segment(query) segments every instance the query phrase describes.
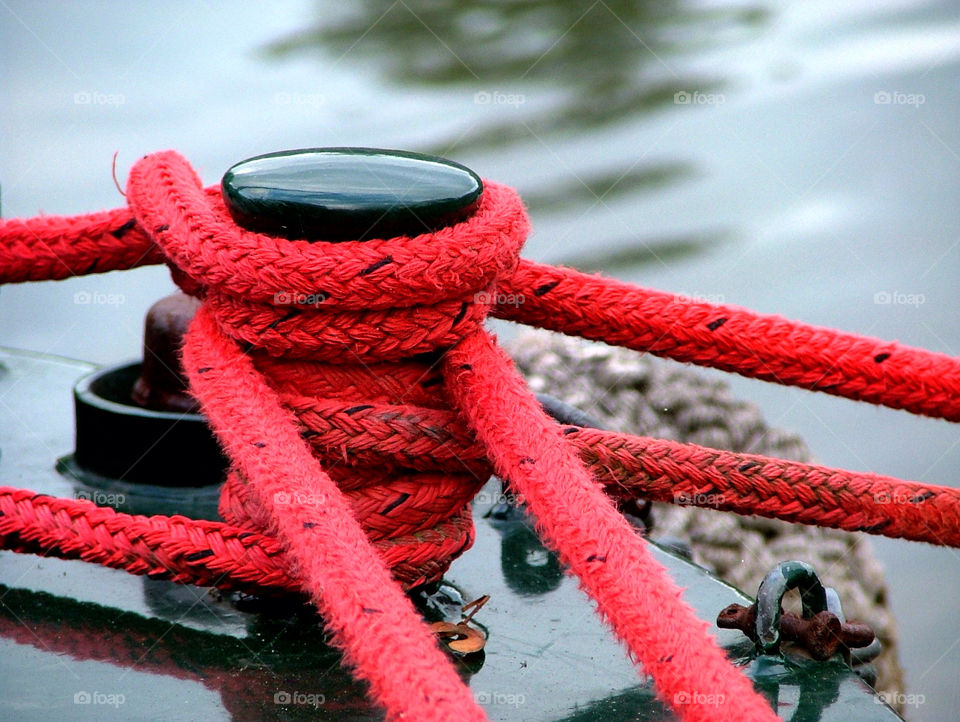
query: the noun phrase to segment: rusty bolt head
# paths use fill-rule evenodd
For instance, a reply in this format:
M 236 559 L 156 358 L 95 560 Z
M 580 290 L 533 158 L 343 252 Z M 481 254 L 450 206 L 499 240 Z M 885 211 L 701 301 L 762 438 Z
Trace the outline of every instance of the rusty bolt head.
M 843 645 L 849 648 L 863 648 L 868 647 L 875 641 L 876 635 L 870 626 L 864 623 L 851 621 L 843 624 L 841 631 L 841 641 Z
M 727 629 L 736 629 L 741 631 L 747 636 L 756 642 L 756 633 L 755 629 L 756 617 L 756 610 L 755 606 L 746 607 L 742 605 L 734 603 L 729 605 L 720 612 L 717 618 L 717 627 Z
M 841 623 L 835 615 L 828 611 L 822 611 L 809 619 L 805 619 L 794 614 L 785 614 L 781 619 L 781 625 L 780 629 L 783 639 L 797 643 L 809 652 L 814 659 L 825 660 L 833 656 L 838 650 L 841 644 Z

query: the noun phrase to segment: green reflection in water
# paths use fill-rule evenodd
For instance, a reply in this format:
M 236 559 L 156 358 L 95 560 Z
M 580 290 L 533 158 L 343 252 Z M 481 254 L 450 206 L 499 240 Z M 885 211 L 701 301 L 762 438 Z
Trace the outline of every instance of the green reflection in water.
M 659 237 L 655 239 L 619 243 L 613 242 L 614 250 L 590 249 L 589 251 L 562 258 L 562 263 L 586 272 L 593 272 L 658 263 L 664 265 L 669 261 L 691 256 L 699 255 L 729 240 L 729 235 L 722 233 L 705 233 L 696 235 L 667 237 Z
M 317 4 L 316 19 L 305 28 L 273 42 L 266 50 L 268 57 L 281 58 L 308 53 L 335 60 L 338 71 L 367 67 L 395 86 L 448 91 L 448 98 L 435 101 L 425 112 L 441 111 L 444 103 L 496 104 L 496 93 L 503 100 L 500 112 L 488 113 L 465 131 L 460 126 L 421 150 L 444 155 L 484 152 L 508 153 L 529 147 L 534 152 L 566 138 L 584 138 L 597 142 L 597 159 L 605 165 L 600 172 L 578 168 L 575 180 L 523 193 L 532 213 L 557 213 L 565 208 L 630 198 L 683 181 L 696 173 L 692 167 L 678 161 L 643 161 L 628 147 L 619 152 L 603 140 L 601 131 L 619 126 L 633 127 L 654 112 L 675 108 L 676 92 L 716 93 L 727 86 L 720 69 L 692 70 L 690 61 L 721 45 L 744 40 L 764 30 L 771 16 L 762 6 L 707 7 L 689 2 L 638 2 L 634 0 L 605 0 L 589 4 L 536 0 L 496 2 L 437 0 L 361 0 L 346 8 L 328 1 Z M 676 256 L 702 247 L 708 239 L 675 245 L 668 252 Z M 650 256 L 641 252 L 631 263 L 643 262 Z M 507 108 L 511 96 L 518 102 Z
M 683 56 L 755 32 L 769 17 L 762 7 L 703 8 L 680 2 L 599 1 L 589 5 L 559 1 L 480 2 L 368 0 L 352 4 L 351 13 L 334 17 L 333 5 L 320 3 L 316 23 L 270 45 L 267 52 L 276 58 L 305 51 L 318 51 L 351 64 L 370 60 L 381 74 L 397 85 L 458 87 L 493 92 L 527 95 L 538 89 L 559 93 L 559 103 L 525 125 L 511 119 L 474 130 L 456 145 L 461 148 L 502 144 L 560 130 L 583 130 L 637 117 L 661 105 L 672 104 L 677 90 L 713 91 L 724 85 L 720 77 L 700 75 L 683 69 Z
M 582 174 L 574 180 L 554 185 L 548 189 L 535 190 L 524 194 L 524 201 L 531 212 L 563 210 L 573 204 L 582 202 L 584 197 L 602 198 L 604 202 L 611 202 L 623 196 L 627 196 L 644 191 L 656 189 L 695 175 L 693 168 L 689 164 L 679 163 L 659 163 L 661 164 L 630 168 L 624 172 L 618 168 L 598 174 L 588 175 Z

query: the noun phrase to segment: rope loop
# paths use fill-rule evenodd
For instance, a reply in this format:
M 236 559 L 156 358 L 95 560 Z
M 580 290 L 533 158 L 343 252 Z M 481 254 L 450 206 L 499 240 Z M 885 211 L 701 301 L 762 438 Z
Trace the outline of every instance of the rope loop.
M 391 480 L 376 474 L 382 465 L 376 452 L 346 457 L 342 437 L 319 407 L 333 403 L 357 432 L 364 428 L 363 417 L 349 418 L 359 407 L 392 403 L 399 418 L 420 417 L 437 408 L 453 411 L 439 393 L 427 394 L 429 410 L 411 401 L 411 364 L 420 382 L 428 377 L 432 360 L 422 358 L 451 347 L 482 326 L 498 278 L 515 270 L 529 225 L 521 201 L 512 188 L 487 182 L 476 213 L 460 223 L 416 236 L 341 242 L 290 240 L 239 228 L 230 216 L 218 188 L 205 188 L 185 158 L 170 150 L 140 159 L 128 173 L 127 198 L 138 227 L 145 229 L 175 270 L 174 278 L 183 289 L 202 298 L 220 332 L 237 342 L 258 368 L 283 406 L 294 414 L 301 437 L 327 469 L 344 468 L 334 474 L 337 483 L 353 489 L 347 496 L 353 512 L 371 539 L 407 537 L 424 532 L 454 533 L 438 558 L 437 549 L 422 558 L 424 574 L 407 564 L 401 571 L 405 584 L 436 578 L 472 540 L 472 527 L 462 524 L 463 511 L 489 472 L 488 464 L 424 463 L 424 456 L 412 452 L 391 467 Z M 223 488 L 220 513 L 232 523 L 272 532 L 272 517 L 255 490 L 249 489 L 246 475 L 234 469 Z M 323 381 L 335 368 L 339 377 L 351 376 L 352 384 L 344 389 Z M 371 365 L 377 366 L 377 375 L 362 372 Z M 362 482 L 380 477 L 381 485 Z
M 520 197 L 510 188 L 487 180 L 478 209 L 465 221 L 419 236 L 339 242 L 289 240 L 238 228 L 228 213 L 218 187 L 203 188 L 199 178 L 183 157 L 171 150 L 147 156 L 134 165 L 128 177 L 127 199 L 139 227 L 145 229 L 174 265 L 199 286 L 250 302 L 290 310 L 289 306 L 302 306 L 303 312 L 337 309 L 359 311 L 392 309 L 435 305 L 443 301 L 476 302 L 474 296 L 489 289 L 497 278 L 515 271 L 529 225 Z

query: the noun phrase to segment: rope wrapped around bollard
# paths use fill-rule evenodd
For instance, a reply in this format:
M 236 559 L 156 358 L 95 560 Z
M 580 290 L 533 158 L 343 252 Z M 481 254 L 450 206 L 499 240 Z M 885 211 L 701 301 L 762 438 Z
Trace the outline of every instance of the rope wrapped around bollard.
M 436 579 L 473 541 L 468 502 L 493 470 L 524 498 L 542 536 L 572 571 L 665 700 L 684 720 L 775 720 L 774 712 L 729 662 L 597 480 L 616 495 L 670 500 L 681 487 L 693 498 L 723 498 L 719 508 L 956 545 L 960 496 L 950 489 L 560 425 L 547 416 L 482 324 L 488 313 L 691 361 L 955 420 L 960 417 L 960 362 L 947 356 L 703 303 L 671 308 L 667 295 L 519 259 L 529 225 L 520 200 L 511 189 L 488 182 L 471 217 L 422 235 L 340 242 L 290 240 L 244 229 L 232 220 L 217 189 L 204 189 L 189 163 L 173 151 L 146 156 L 131 169 L 126 209 L 70 218 L 48 217 L 0 222 L 0 280 L 12 282 L 119 269 L 165 260 L 182 289 L 204 300 L 185 342 L 183 362 L 192 389 L 232 464 L 219 507 L 226 524 L 160 517 L 130 517 L 88 504 L 0 488 L 0 537 L 4 548 L 86 559 L 138 573 L 234 588 L 273 586 L 307 592 L 344 655 L 392 719 L 483 719 L 481 712 L 392 576 L 408 587 Z M 917 499 L 904 514 L 877 499 L 878 490 Z M 498 291 L 518 294 L 530 303 L 490 306 Z

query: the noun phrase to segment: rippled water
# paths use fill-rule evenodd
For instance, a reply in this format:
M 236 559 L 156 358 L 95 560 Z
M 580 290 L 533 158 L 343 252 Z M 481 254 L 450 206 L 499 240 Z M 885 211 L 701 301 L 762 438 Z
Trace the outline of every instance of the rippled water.
M 7 3 L 0 7 L 0 171 L 4 216 L 82 212 L 123 203 L 110 178 L 110 157 L 118 149 L 120 174 L 140 154 L 173 146 L 187 155 L 209 183 L 240 158 L 277 149 L 321 145 L 364 145 L 425 150 L 446 155 L 519 189 L 528 202 L 535 228 L 526 256 L 600 270 L 644 285 L 960 354 L 960 311 L 955 292 L 960 261 L 958 86 L 960 14 L 951 2 L 595 2 L 367 2 L 284 2 L 242 9 L 217 3 L 156 5 Z M 954 485 L 960 460 L 956 426 L 754 381 L 732 379 L 737 393 L 762 405 L 771 423 L 801 431 L 823 463 Z M 107 362 L 137 356 L 142 315 L 149 303 L 172 287 L 162 269 L 146 270 L 4 289 L 0 295 L 0 344 Z M 902 656 L 910 691 L 926 696 L 913 719 L 953 719 L 960 700 L 955 682 L 960 672 L 960 553 L 878 539 L 903 637 Z M 84 291 L 103 302 L 75 304 Z

